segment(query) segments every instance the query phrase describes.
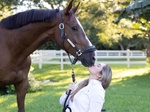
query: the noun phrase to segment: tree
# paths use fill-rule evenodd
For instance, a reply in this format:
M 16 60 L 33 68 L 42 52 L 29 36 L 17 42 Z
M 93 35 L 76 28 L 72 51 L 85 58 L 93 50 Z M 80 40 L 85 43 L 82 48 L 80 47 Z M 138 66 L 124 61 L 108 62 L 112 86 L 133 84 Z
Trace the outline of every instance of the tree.
M 123 18 L 128 18 L 133 21 L 135 21 L 135 22 L 132 27 L 132 28 L 140 30 L 142 35 L 145 37 L 148 37 L 147 50 L 147 59 L 149 63 L 150 61 L 150 21 L 149 23 L 150 19 L 149 14 L 148 14 L 150 11 L 150 1 L 148 0 L 137 0 L 135 1 L 134 1 L 130 4 L 126 6 L 126 7 L 121 10 L 120 9 L 121 15 L 113 22 L 117 23 Z
M 131 43 L 130 43 L 133 36 L 134 35 L 138 32 L 134 30 L 131 30 L 131 26 L 130 28 L 132 22 L 128 20 L 123 19 L 118 25 L 112 23 L 117 15 L 113 13 L 117 6 L 116 3 L 119 0 L 104 0 L 100 1 L 94 0 L 75 0 L 75 5 L 79 2 L 81 2 L 80 7 L 78 11 L 78 17 L 85 31 L 91 42 L 95 45 L 97 49 L 121 49 L 123 50 L 129 48 L 129 46 L 137 45 L 135 43 L 131 45 Z M 12 10 L 12 8 L 15 9 L 20 6 L 22 5 L 26 5 L 30 10 L 31 6 L 32 6 L 40 8 L 49 8 L 49 9 L 61 7 L 65 7 L 65 5 L 71 0 L 31 0 L 28 2 L 25 1 L 27 0 L 2 0 L 4 1 L 0 1 L 0 5 L 2 3 L 6 4 L 7 8 L 8 6 L 11 12 Z M 58 49 L 58 47 L 54 47 L 56 46 L 50 43 L 48 43 L 44 45 L 43 44 L 42 49 Z M 137 39 L 139 38 L 135 38 L 134 40 Z M 131 47 L 134 48 L 138 48 L 136 47 Z M 48 5 L 43 5 L 46 4 Z
M 3 17 L 4 18 L 12 14 L 11 1 L 6 1 L 2 0 L 0 3 L 0 21 Z
M 103 16 L 104 12 L 100 10 L 99 4 L 96 3 L 98 2 L 92 1 L 82 1 L 81 5 L 80 6 L 80 10 L 77 12 L 80 14 L 78 14 L 80 22 L 81 22 L 91 42 L 98 48 L 98 42 L 99 44 L 98 36 L 96 34 L 101 31 L 102 31 L 101 28 L 100 23 L 99 25 L 99 21 L 101 21 L 101 18 L 100 18 L 102 14 Z
M 115 18 L 116 14 L 115 16 L 113 13 L 116 8 L 118 8 L 116 4 L 118 3 L 115 1 L 111 2 L 104 2 L 100 4 L 101 10 L 104 10 L 105 12 L 105 13 L 102 18 L 102 21 L 99 21 L 100 25 L 101 23 L 101 27 L 103 30 L 104 31 L 100 32 L 97 34 L 102 44 L 103 43 L 104 43 L 106 47 L 106 44 L 113 48 L 114 47 L 117 45 L 121 47 L 120 48 L 121 50 L 125 50 L 129 48 L 130 48 L 131 44 L 131 42 L 130 44 L 132 37 L 138 32 L 135 30 L 131 30 L 131 22 L 129 21 L 121 21 L 119 25 L 114 24 L 113 22 Z M 135 42 L 134 45 L 136 45 Z M 133 47 L 133 44 L 132 45 Z
M 114 12 L 119 13 L 121 13 L 114 22 L 117 23 L 123 18 L 128 18 L 132 20 L 136 20 L 135 19 L 140 17 L 141 16 L 142 16 L 147 19 L 150 19 L 150 18 L 147 14 L 147 16 L 145 15 L 144 17 L 144 13 L 145 14 L 148 12 L 150 12 L 150 1 L 148 0 L 137 0 L 135 1 L 134 1 L 129 4 L 124 8 L 119 9 Z M 133 18 L 132 16 L 133 14 Z

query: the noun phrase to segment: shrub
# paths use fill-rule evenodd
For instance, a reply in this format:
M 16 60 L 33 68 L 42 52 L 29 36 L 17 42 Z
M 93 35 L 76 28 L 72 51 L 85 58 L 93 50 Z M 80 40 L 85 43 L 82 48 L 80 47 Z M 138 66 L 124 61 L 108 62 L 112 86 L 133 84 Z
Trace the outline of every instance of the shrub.
M 29 76 L 28 75 L 29 83 L 28 92 L 32 92 L 41 91 L 42 89 L 42 87 L 41 82 L 36 80 L 34 76 L 35 75 L 31 73 L 34 69 L 31 65 L 30 69 Z M 14 85 L 8 85 L 6 86 L 0 87 L 0 95 L 13 94 L 15 93 L 15 90 Z

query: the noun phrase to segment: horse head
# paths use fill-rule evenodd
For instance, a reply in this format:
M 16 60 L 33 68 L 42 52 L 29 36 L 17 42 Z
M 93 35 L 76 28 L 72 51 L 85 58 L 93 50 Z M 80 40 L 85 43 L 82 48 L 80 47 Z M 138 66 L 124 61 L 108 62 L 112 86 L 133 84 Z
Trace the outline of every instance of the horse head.
M 95 53 L 94 51 L 96 50 L 95 46 L 93 46 L 87 37 L 83 28 L 76 16 L 75 14 L 77 10 L 80 3 L 76 6 L 73 8 L 72 9 L 72 4 L 74 0 L 72 0 L 69 4 L 64 10 L 60 10 L 58 13 L 59 21 L 59 27 L 57 28 L 57 32 L 56 36 L 58 38 L 54 40 L 56 40 L 58 45 L 68 53 L 72 54 L 75 58 L 73 64 L 75 64 L 77 60 L 80 60 L 83 65 L 87 67 L 90 66 L 94 65 L 95 61 Z M 60 38 L 61 36 L 61 40 L 60 42 Z

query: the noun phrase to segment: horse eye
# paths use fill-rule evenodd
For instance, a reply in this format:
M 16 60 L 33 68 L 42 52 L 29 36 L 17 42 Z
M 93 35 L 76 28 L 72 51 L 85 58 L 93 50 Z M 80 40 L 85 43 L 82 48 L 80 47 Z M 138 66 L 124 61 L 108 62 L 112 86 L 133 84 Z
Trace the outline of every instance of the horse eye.
M 77 26 L 73 26 L 72 28 L 71 26 L 72 30 L 77 31 L 78 31 Z

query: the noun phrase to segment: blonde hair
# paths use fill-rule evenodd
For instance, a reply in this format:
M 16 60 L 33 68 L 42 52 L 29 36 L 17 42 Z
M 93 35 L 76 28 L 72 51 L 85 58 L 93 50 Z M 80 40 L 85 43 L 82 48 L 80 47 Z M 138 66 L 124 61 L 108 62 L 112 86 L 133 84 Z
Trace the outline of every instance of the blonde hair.
M 110 83 L 112 79 L 112 72 L 111 68 L 107 65 L 103 67 L 102 71 L 98 72 L 103 76 L 99 79 L 98 80 L 102 82 L 102 85 L 104 89 L 107 89 L 110 84 Z
M 89 81 L 89 78 L 86 79 L 80 82 L 77 88 L 75 89 L 70 98 L 71 98 L 71 101 L 73 101 L 73 98 L 76 93 L 84 87 L 88 85 Z
M 110 83 L 112 79 L 112 72 L 111 68 L 107 65 L 103 67 L 102 71 L 101 71 L 98 73 L 102 75 L 103 76 L 99 79 L 98 80 L 102 82 L 102 85 L 104 89 L 107 89 L 110 84 Z M 88 85 L 89 81 L 89 78 L 86 79 L 79 83 L 78 87 L 76 88 L 78 89 L 75 89 L 71 96 L 71 101 L 73 101 L 73 97 L 74 97 L 76 93 L 84 87 Z

